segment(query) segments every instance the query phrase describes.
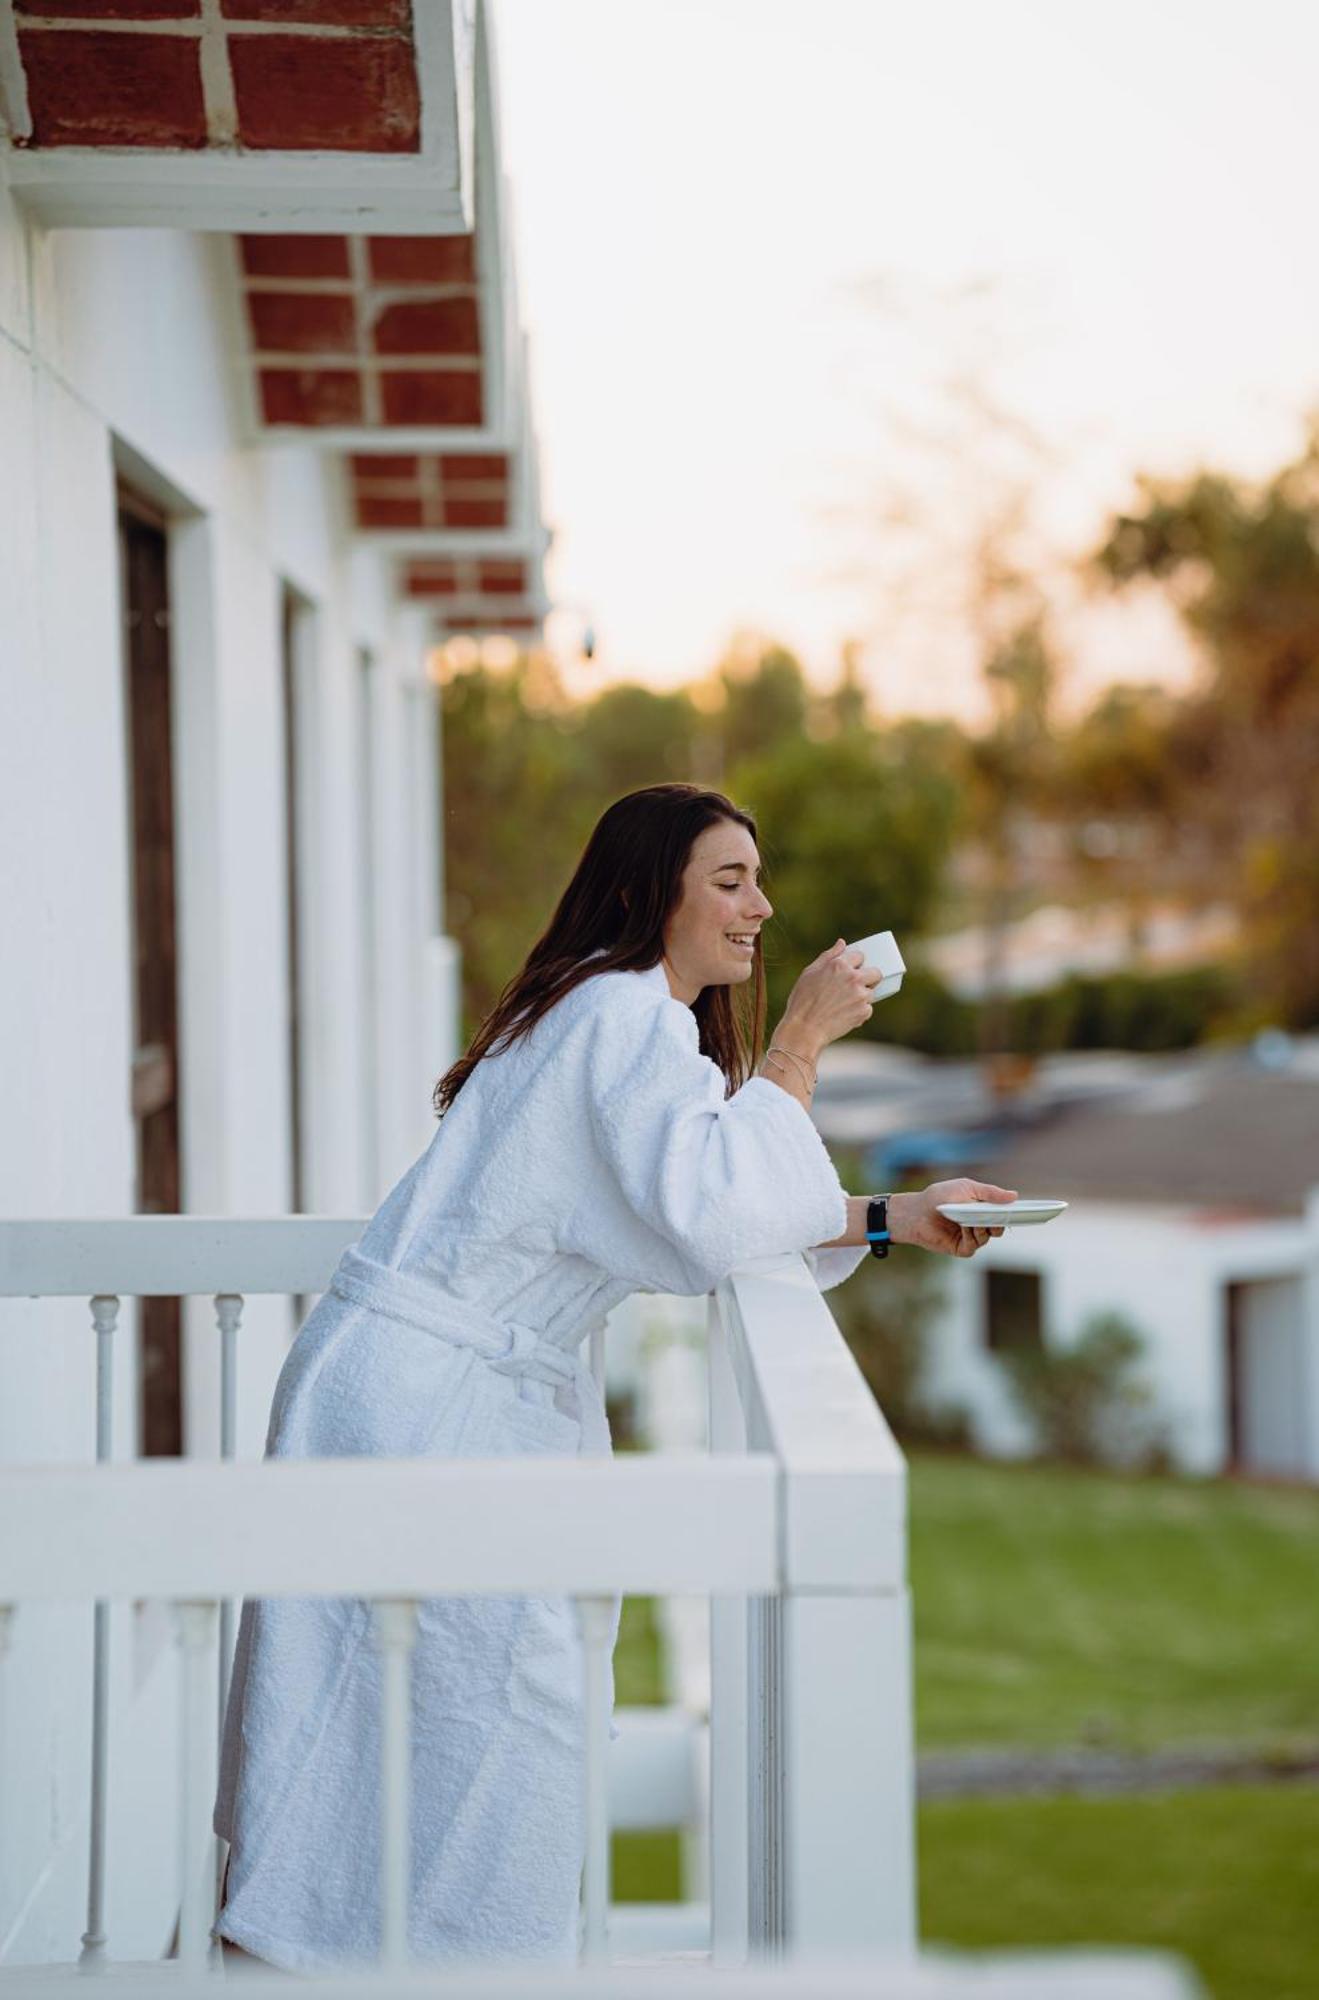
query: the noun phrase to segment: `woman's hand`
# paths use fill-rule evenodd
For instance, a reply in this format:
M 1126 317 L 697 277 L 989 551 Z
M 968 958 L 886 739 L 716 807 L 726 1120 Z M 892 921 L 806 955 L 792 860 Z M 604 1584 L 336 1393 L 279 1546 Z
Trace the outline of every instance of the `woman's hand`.
M 888 1201 L 888 1222 L 891 1241 L 962 1257 L 970 1257 L 991 1238 L 1003 1235 L 1002 1227 L 961 1227 L 937 1212 L 940 1204 L 976 1201 L 1011 1201 L 1017 1198 L 1016 1191 L 966 1178 L 938 1182 L 917 1193 L 891 1195 Z
M 873 990 L 883 977 L 879 969 L 865 965 L 859 949 L 848 948 L 841 937 L 803 970 L 792 990 L 774 1038 L 813 1062 L 822 1048 L 865 1022 L 874 1011 Z

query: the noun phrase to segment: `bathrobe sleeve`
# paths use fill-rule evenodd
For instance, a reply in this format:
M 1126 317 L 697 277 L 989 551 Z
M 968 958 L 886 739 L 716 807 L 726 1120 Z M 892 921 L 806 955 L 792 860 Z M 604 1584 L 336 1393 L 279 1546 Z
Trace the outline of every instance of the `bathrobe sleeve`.
M 842 1233 L 847 1223 L 846 1197 L 829 1154 L 806 1110 L 766 1077 L 751 1077 L 728 1099 L 723 1072 L 699 1049 L 699 1028 L 689 1007 L 606 976 L 591 1015 L 587 1051 L 587 1093 L 596 1150 L 635 1224 L 661 1252 L 663 1289 L 690 1294 L 705 1293 L 732 1270 L 754 1257 L 806 1250 Z M 815 1252 L 810 1262 L 820 1288 L 839 1283 L 858 1264 L 865 1249 Z M 638 1274 L 643 1288 L 654 1280 Z
M 870 1254 L 869 1245 L 865 1244 L 858 1247 L 810 1248 L 805 1251 L 805 1260 L 821 1291 L 827 1290 L 841 1283 L 850 1276 Z

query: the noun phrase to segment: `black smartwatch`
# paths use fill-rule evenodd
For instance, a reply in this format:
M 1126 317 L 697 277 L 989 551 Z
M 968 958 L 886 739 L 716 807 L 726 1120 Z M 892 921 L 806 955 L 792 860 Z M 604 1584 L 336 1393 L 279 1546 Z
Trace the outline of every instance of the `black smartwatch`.
M 868 1202 L 867 1213 L 866 1236 L 873 1256 L 883 1258 L 889 1254 L 890 1240 L 887 1211 L 889 1196 L 871 1197 Z

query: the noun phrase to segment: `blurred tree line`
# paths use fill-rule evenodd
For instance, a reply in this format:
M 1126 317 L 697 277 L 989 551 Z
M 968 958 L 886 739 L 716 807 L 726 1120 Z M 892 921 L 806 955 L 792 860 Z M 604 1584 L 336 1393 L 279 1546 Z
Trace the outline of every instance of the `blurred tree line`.
M 544 926 L 600 811 L 624 791 L 677 778 L 715 785 L 757 816 L 773 916 L 765 935 L 772 1021 L 802 964 L 836 937 L 892 927 L 908 948 L 909 980 L 861 1032 L 938 1053 L 1090 1047 L 1172 1048 L 1270 1023 L 1301 1030 L 1319 1022 L 1319 419 L 1299 457 L 1258 488 L 1211 471 L 1174 484 L 1141 480 L 1138 505 L 1111 521 L 1086 566 L 1097 588 L 1166 590 L 1199 645 L 1202 677 L 1186 695 L 1144 684 L 1110 686 L 1078 721 L 1062 726 L 1054 714 L 1060 659 L 1042 599 L 1012 579 L 1016 618 L 987 637 L 982 660 L 993 719 L 976 733 L 950 722 L 873 716 L 851 650 L 832 689 L 813 690 L 794 657 L 774 642 L 743 634 L 711 674 L 669 693 L 625 683 L 573 702 L 545 655 L 524 655 L 503 671 L 479 663 L 449 675 L 442 693 L 447 921 L 463 949 L 465 1034 L 473 1032 Z M 1065 979 L 1054 990 L 975 1004 L 957 999 L 919 962 L 919 939 L 942 920 L 1011 922 L 1033 898 L 1032 854 L 1047 830 L 1065 855 L 1070 900 L 1228 902 L 1239 914 L 1245 945 L 1240 962 L 1172 974 Z M 978 855 L 970 886 L 958 891 L 956 859 Z

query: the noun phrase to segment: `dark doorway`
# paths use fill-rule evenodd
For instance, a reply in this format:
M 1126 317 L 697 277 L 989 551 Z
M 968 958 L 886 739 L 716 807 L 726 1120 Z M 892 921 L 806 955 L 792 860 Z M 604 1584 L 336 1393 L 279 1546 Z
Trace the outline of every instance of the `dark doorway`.
M 121 485 L 118 496 L 118 535 L 129 770 L 133 960 L 133 1044 L 131 1099 L 136 1138 L 136 1212 L 179 1213 L 181 1206 L 178 1087 L 179 1068 L 171 673 L 166 521 L 149 503 Z M 175 1297 L 139 1300 L 139 1451 L 144 1456 L 182 1456 L 183 1447 L 181 1306 Z
M 1224 1288 L 1225 1394 L 1226 1461 L 1228 1470 L 1241 1470 L 1245 1459 L 1243 1409 L 1243 1327 L 1242 1322 L 1243 1288 L 1241 1284 L 1229 1282 Z

